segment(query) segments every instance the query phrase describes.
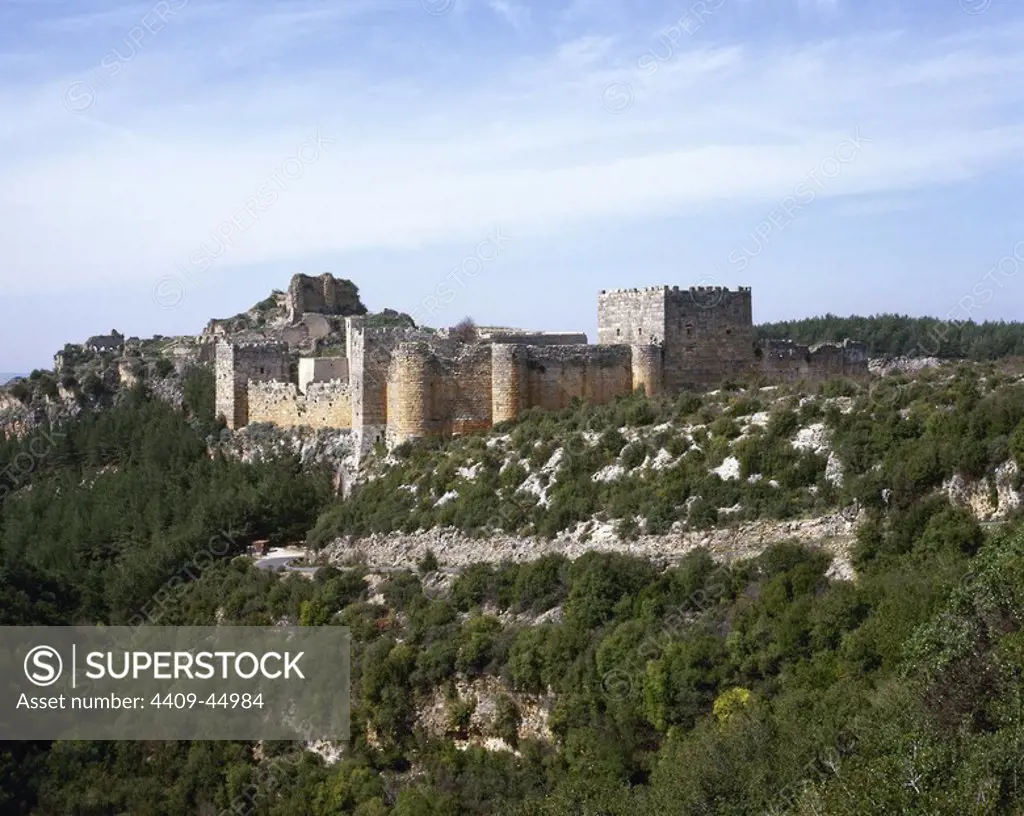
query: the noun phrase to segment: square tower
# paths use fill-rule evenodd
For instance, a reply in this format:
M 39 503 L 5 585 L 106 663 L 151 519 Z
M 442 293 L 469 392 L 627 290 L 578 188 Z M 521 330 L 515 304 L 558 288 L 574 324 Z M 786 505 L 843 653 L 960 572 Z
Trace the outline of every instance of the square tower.
M 232 429 L 241 428 L 248 424 L 248 382 L 289 381 L 290 368 L 286 344 L 265 341 L 233 343 L 220 339 L 216 344 L 215 361 L 215 414 L 224 416 L 228 427 Z
M 599 296 L 598 339 L 599 344 L 660 345 L 663 350 L 663 388 L 669 393 L 713 387 L 730 378 L 741 376 L 750 370 L 754 360 L 751 289 L 742 286 L 734 291 L 721 287 L 693 287 L 687 288 L 661 286 L 649 288 L 602 291 Z
M 674 287 L 666 292 L 666 310 L 664 368 L 665 387 L 673 391 L 715 388 L 723 382 L 749 373 L 754 361 L 754 338 L 751 291 L 749 287 L 740 287 L 734 291 L 724 287 L 692 287 L 685 289 Z

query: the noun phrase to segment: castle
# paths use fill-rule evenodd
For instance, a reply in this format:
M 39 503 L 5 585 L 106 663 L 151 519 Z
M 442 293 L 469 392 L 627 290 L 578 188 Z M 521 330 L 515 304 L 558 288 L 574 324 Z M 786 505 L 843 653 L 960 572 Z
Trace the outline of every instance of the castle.
M 232 429 L 255 423 L 352 429 L 362 452 L 380 439 L 390 446 L 423 436 L 464 434 L 517 418 L 523 410 L 534 407 L 556 410 L 568 407 L 574 398 L 600 404 L 642 388 L 648 396 L 714 388 L 725 381 L 757 374 L 774 381 L 867 375 L 867 347 L 853 341 L 809 347 L 783 340 L 755 344 L 750 288 L 692 287 L 658 287 L 601 291 L 598 301 L 598 344 L 588 344 L 585 334 L 529 333 L 517 330 L 476 331 L 471 337 L 423 328 L 370 326 L 362 313 L 344 317 L 344 355 L 295 358 L 287 342 L 215 340 L 216 410 Z M 289 306 L 289 322 L 304 319 L 302 312 L 325 304 L 324 298 L 303 297 L 304 306 Z

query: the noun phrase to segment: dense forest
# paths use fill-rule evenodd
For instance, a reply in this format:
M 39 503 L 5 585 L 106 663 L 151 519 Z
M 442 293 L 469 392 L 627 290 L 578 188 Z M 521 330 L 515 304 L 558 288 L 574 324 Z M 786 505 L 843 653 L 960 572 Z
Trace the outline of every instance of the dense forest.
M 985 528 L 937 488 L 953 472 L 973 480 L 1024 456 L 1024 398 L 1015 378 L 966 365 L 952 375 L 892 381 L 886 391 L 835 381 L 808 395 L 729 391 L 653 402 L 632 396 L 600 409 L 581 407 L 496 429 L 518 466 L 486 461 L 486 436 L 405 446 L 376 479 L 345 502 L 332 498 L 328 476 L 285 457 L 249 465 L 208 452 L 207 438 L 217 431 L 206 388 L 194 382 L 185 412 L 177 412 L 138 388 L 110 410 L 0 446 L 0 471 L 17 476 L 0 495 L 0 625 L 128 622 L 170 578 L 189 575 L 149 623 L 348 626 L 353 637 L 353 739 L 333 764 L 293 743 L 151 742 L 3 743 L 0 747 L 0 812 L 24 814 L 201 814 L 415 816 L 470 814 L 892 814 L 1024 813 L 1024 713 L 1021 702 L 1024 531 L 1013 516 L 999 528 Z M 477 565 L 463 570 L 446 592 L 424 591 L 432 563 L 367 581 L 367 568 L 322 568 L 313 579 L 256 570 L 240 553 L 255 538 L 323 544 L 334 535 L 440 523 L 482 533 L 495 524 L 544 536 L 609 505 L 652 526 L 717 523 L 715 509 L 732 500 L 783 518 L 857 499 L 866 512 L 853 553 L 857 581 L 828 578 L 828 556 L 782 540 L 752 560 L 721 565 L 700 549 L 667 571 L 627 554 L 590 553 L 573 562 L 554 554 L 526 564 Z M 494 503 L 513 495 L 531 467 L 551 461 L 557 442 L 568 450 L 547 507 L 498 512 Z M 840 487 L 825 479 L 823 456 L 781 444 L 809 422 L 826 425 L 848 476 Z M 500 687 L 493 728 L 508 750 L 487 750 L 474 740 L 476 698 L 463 692 L 487 683 Z M 635 469 L 664 446 L 676 445 L 674 468 L 618 484 L 593 482 L 592 473 L 624 461 Z M 550 699 L 549 735 L 520 736 L 529 702 Z M 731 452 L 740 463 L 742 479 L 707 478 L 707 470 Z M 445 701 L 442 733 L 425 728 L 421 711 L 432 698 Z M 454 487 L 463 495 L 440 508 L 425 499 Z M 482 463 L 473 482 L 458 472 L 475 455 Z M 198 552 L 214 553 L 200 570 L 188 570 Z M 418 484 L 419 501 L 399 483 Z
M 891 355 L 984 361 L 1024 356 L 1024 323 L 1003 321 L 977 323 L 970 320 L 940 320 L 936 318 L 886 314 L 867 317 L 843 317 L 827 314 L 821 317 L 761 324 L 755 328 L 758 338 L 790 339 L 805 344 L 835 342 L 850 338 L 866 343 L 871 356 Z

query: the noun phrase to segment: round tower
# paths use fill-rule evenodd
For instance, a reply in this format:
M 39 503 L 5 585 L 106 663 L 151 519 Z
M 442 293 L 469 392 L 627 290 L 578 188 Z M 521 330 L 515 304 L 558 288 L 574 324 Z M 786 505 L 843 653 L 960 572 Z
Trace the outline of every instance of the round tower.
M 402 343 L 393 353 L 388 392 L 388 431 L 396 443 L 426 436 L 429 430 L 431 393 L 430 368 L 431 354 L 426 342 Z
M 632 345 L 632 384 L 634 390 L 642 387 L 649 398 L 659 395 L 663 388 L 663 358 L 661 345 Z
M 492 349 L 492 424 L 516 420 L 523 407 L 525 395 L 525 356 L 523 347 L 515 344 L 493 344 Z

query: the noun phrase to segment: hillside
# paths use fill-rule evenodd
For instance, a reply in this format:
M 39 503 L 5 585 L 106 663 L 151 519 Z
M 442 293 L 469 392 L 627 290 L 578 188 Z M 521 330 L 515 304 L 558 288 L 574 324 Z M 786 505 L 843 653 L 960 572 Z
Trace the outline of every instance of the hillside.
M 353 742 L 347 746 L 223 742 L 8 744 L 0 755 L 0 809 L 33 812 L 184 814 L 223 811 L 241 803 L 253 814 L 524 814 L 866 813 L 956 814 L 1019 812 L 1017 741 L 1024 723 L 1018 703 L 1024 536 L 1018 517 L 1024 434 L 1024 384 L 1013 366 L 962 364 L 858 383 L 831 380 L 810 394 L 788 387 L 647 400 L 634 395 L 603 407 L 530 414 L 489 434 L 411 444 L 371 460 L 349 499 L 335 498 L 328 471 L 280 451 L 275 441 L 247 462 L 211 454 L 212 403 L 198 397 L 181 411 L 139 382 L 108 408 L 59 425 L 40 453 L 37 436 L 0 443 L 0 470 L 17 478 L 0 492 L 0 624 L 147 621 L 152 624 L 344 625 L 353 633 Z M 282 545 L 307 539 L 333 556 L 314 578 L 257 570 L 244 552 L 262 537 Z M 409 563 L 366 558 L 368 541 L 383 545 L 440 525 L 459 536 L 459 556 L 422 546 Z M 848 514 L 847 570 L 835 570 L 837 552 L 819 535 L 793 525 L 837 511 Z M 183 570 L 214 540 L 218 558 L 201 570 Z M 775 535 L 747 541 L 752 525 L 776 524 Z M 496 540 L 516 551 L 483 564 Z M 722 531 L 742 550 L 714 551 Z M 570 534 L 577 549 L 558 551 Z M 188 575 L 172 594 L 162 589 Z
M 517 424 L 495 429 L 493 435 L 403 445 L 377 463 L 369 481 L 325 514 L 309 537 L 314 547 L 329 545 L 342 533 L 355 540 L 368 535 L 451 528 L 469 537 L 495 533 L 552 545 L 619 540 L 623 549 L 656 537 L 660 551 L 671 555 L 674 542 L 700 540 L 711 531 L 761 523 L 909 507 L 937 493 L 968 507 L 983 521 L 1007 518 L 1020 506 L 1020 468 L 1024 436 L 1017 426 L 1024 413 L 1024 386 L 1016 369 L 966 365 L 926 369 L 913 376 L 889 376 L 862 383 L 832 379 L 808 394 L 793 386 L 774 386 L 653 400 L 635 396 L 601 407 L 582 405 L 562 413 L 528 412 Z M 344 555 L 345 541 L 333 544 Z

